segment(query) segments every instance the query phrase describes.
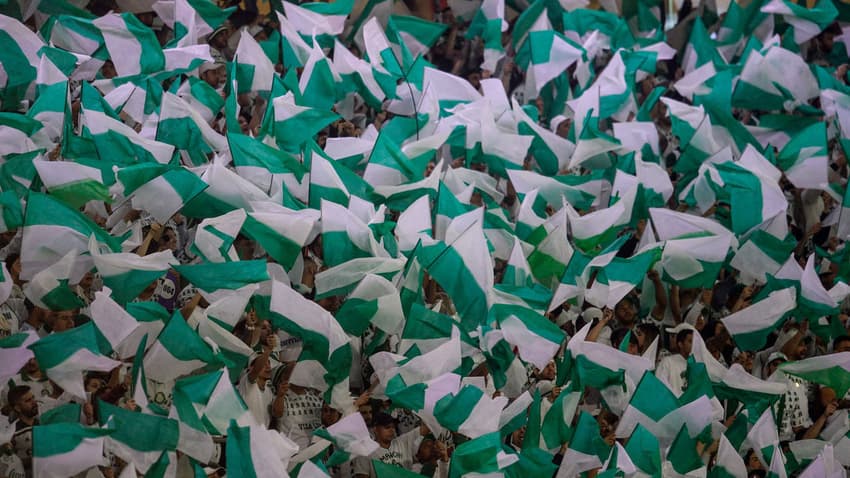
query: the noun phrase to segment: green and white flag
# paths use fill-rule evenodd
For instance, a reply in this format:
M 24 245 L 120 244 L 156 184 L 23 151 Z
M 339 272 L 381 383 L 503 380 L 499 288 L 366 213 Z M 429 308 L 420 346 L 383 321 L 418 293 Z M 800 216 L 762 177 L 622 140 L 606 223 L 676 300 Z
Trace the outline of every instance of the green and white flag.
M 360 281 L 370 274 L 376 274 L 389 280 L 393 278 L 404 269 L 407 261 L 403 258 L 375 257 L 364 257 L 350 260 L 344 263 L 316 274 L 315 279 L 315 300 L 336 295 L 346 295 L 354 289 Z
M 59 142 L 64 130 L 65 113 L 68 96 L 68 75 L 55 63 L 72 62 L 75 67 L 77 59 L 73 54 L 55 48 L 45 47 L 41 54 L 36 81 L 37 98 L 28 111 L 27 116 L 40 122 L 45 126 L 40 134 L 45 135 L 54 142 Z
M 39 177 L 51 195 L 61 199 L 73 207 L 79 208 L 89 201 L 102 201 L 111 202 L 111 197 L 108 188 L 104 183 L 103 170 L 70 161 L 49 161 L 37 160 L 32 162 L 38 173 Z
M 266 260 L 246 260 L 222 263 L 205 263 L 186 265 L 177 265 L 173 268 L 187 281 L 196 287 L 203 296 L 214 296 L 216 291 L 223 289 L 230 291 L 239 289 L 247 285 L 260 283 L 270 279 L 267 269 Z
M 153 31 L 142 23 L 136 16 L 130 13 L 117 14 L 113 13 L 96 18 L 93 23 L 100 31 L 118 76 L 131 76 L 145 73 L 150 74 L 165 70 L 165 58 L 157 38 Z
M 193 164 L 198 165 L 207 163 L 207 154 L 226 151 L 229 147 L 226 138 L 214 130 L 195 108 L 176 95 L 168 92 L 164 92 L 160 106 L 159 122 L 157 127 L 156 140 L 174 146 L 179 150 L 184 151 Z
M 679 148 L 682 153 L 680 161 L 676 164 L 676 170 L 680 172 L 685 173 L 698 170 L 703 161 L 720 151 L 722 143 L 716 139 L 712 129 L 712 124 L 702 105 L 696 107 L 667 98 L 661 98 L 660 101 L 666 106 L 671 122 L 671 131 L 679 139 Z
M 490 433 L 465 442 L 457 447 L 454 451 L 449 466 L 449 477 L 456 478 L 478 476 L 486 473 L 502 475 L 504 470 L 518 461 L 518 455 L 506 452 L 503 448 L 502 438 L 499 433 Z
M 777 157 L 777 163 L 791 183 L 798 188 L 805 189 L 824 189 L 828 187 L 827 171 L 828 165 L 827 131 L 825 123 L 815 123 L 800 131 L 782 148 Z
M 567 215 L 566 206 L 561 211 L 550 217 L 541 227 L 540 231 L 549 231 L 536 246 L 533 252 L 527 256 L 529 265 L 536 279 L 545 286 L 549 286 L 559 280 L 563 276 L 576 252 L 567 238 L 568 230 L 566 219 Z
M 224 106 L 225 101 L 222 97 L 221 94 L 206 82 L 198 78 L 193 77 L 189 77 L 180 87 L 177 92 L 177 96 L 183 99 L 192 110 L 199 114 L 202 119 L 207 123 L 212 122 Z
M 225 435 L 232 419 L 240 426 L 252 426 L 257 424 L 251 413 L 231 381 L 229 375 L 226 370 L 221 370 L 201 375 L 195 375 L 178 380 L 174 388 L 174 408 L 180 420 L 194 427 L 197 422 L 203 423 L 205 430 L 214 435 Z
M 71 476 L 81 473 L 93 467 L 107 464 L 104 458 L 104 437 L 108 435 L 111 431 L 101 429 L 85 427 L 78 423 L 57 423 L 55 424 L 34 426 L 32 433 L 32 470 L 34 478 L 55 478 Z
M 239 208 L 250 211 L 252 201 L 269 201 L 269 196 L 248 180 L 243 178 L 235 172 L 217 161 L 203 167 L 201 180 L 209 186 L 181 209 L 182 214 L 188 217 L 206 218 L 218 216 Z
M 82 307 L 84 303 L 80 297 L 75 294 L 69 286 L 69 279 L 71 278 L 78 255 L 76 251 L 69 251 L 62 259 L 37 273 L 23 287 L 24 294 L 31 302 L 40 308 L 59 311 L 72 310 Z
M 567 183 L 564 176 L 551 177 L 530 171 L 514 170 L 508 170 L 508 176 L 519 196 L 524 197 L 536 189 L 540 198 L 555 209 L 560 210 L 565 200 L 578 210 L 588 209 L 597 195 L 589 191 L 594 189 L 593 180 L 583 185 L 581 184 L 576 185 Z M 584 177 L 591 179 L 590 175 Z
M 329 3 L 315 2 L 298 5 L 286 1 L 282 1 L 285 15 L 303 37 L 326 36 L 332 37 L 342 34 L 345 27 L 346 19 L 351 12 L 354 2 L 350 0 L 344 0 L 337 2 Z
M 134 253 L 101 253 L 97 247 L 96 238 L 92 236 L 89 246 L 89 250 L 95 266 L 105 285 L 114 291 L 112 297 L 118 303 L 125 304 L 133 300 L 153 282 L 163 276 L 174 265 L 179 264 L 170 250 L 153 253 L 146 256 L 139 256 Z
M 303 67 L 306 63 L 310 55 L 311 47 L 301 36 L 293 25 L 282 12 L 277 11 L 277 17 L 281 34 L 283 63 L 285 67 Z M 336 45 L 333 51 L 337 52 Z
M 272 321 L 288 333 L 300 338 L 304 344 L 302 353 L 290 380 L 293 384 L 315 388 L 323 392 L 326 400 L 337 410 L 347 410 L 351 405 L 348 388 L 349 372 L 352 358 L 350 340 L 342 328 L 332 315 L 317 304 L 305 298 L 283 283 L 273 281 L 271 304 Z
M 139 326 L 139 322 L 121 306 L 110 297 L 111 291 L 107 286 L 103 290 L 95 292 L 95 300 L 89 305 L 89 314 L 100 334 L 120 359 L 126 359 L 132 356 L 125 353 L 135 354 L 139 345 L 138 341 L 124 344 L 125 340 L 133 334 Z
M 291 183 L 300 183 L 303 179 L 306 169 L 297 157 L 286 151 L 277 149 L 249 136 L 230 132 L 227 136 L 230 148 L 230 152 L 236 172 L 243 178 L 249 181 L 266 193 L 273 189 L 278 180 L 283 180 L 284 185 L 289 188 Z M 286 145 L 295 145 L 300 143 L 294 139 L 294 131 L 290 131 L 284 143 Z M 307 124 L 290 124 L 294 127 L 307 127 Z M 277 102 L 281 98 L 275 98 L 272 103 Z
M 704 395 L 686 404 L 682 404 L 664 383 L 651 372 L 647 371 L 641 380 L 619 422 L 616 432 L 617 437 L 629 437 L 638 425 L 642 426 L 648 430 L 665 446 L 673 442 L 678 433 L 683 426 L 687 426 L 688 431 L 692 438 L 698 435 L 715 419 L 712 405 L 710 399 Z
M 842 352 L 827 355 L 817 356 L 798 361 L 788 362 L 780 365 L 780 369 L 787 374 L 797 376 L 833 389 L 837 396 L 843 396 L 850 388 L 850 352 Z
M 467 385 L 462 387 L 458 393 L 446 396 L 437 402 L 434 409 L 434 414 L 441 425 L 450 430 L 460 433 L 473 439 L 493 433 L 498 433 L 501 413 L 508 403 L 508 399 L 504 397 L 491 398 L 481 389 L 472 385 Z
M 291 455 L 287 456 L 290 450 L 292 455 L 297 450 L 292 450 L 286 446 L 284 436 L 278 432 L 259 425 L 246 427 L 240 426 L 232 420 L 227 431 L 227 442 L 225 447 L 227 468 L 228 473 L 238 476 L 248 476 L 260 478 L 272 478 L 284 476 L 288 476 L 287 467 Z
M 585 292 L 585 300 L 598 307 L 613 307 L 634 288 L 642 284 L 647 273 L 661 257 L 662 251 L 660 247 L 652 245 L 628 258 L 615 257 L 611 262 L 600 268 L 593 283 Z
M 334 446 L 334 452 L 326 462 L 326 466 L 331 467 L 345 462 L 355 457 L 369 457 L 380 448 L 380 445 L 371 438 L 369 430 L 361 414 L 357 412 L 346 416 L 329 427 L 317 429 L 314 434 L 331 442 Z
M 447 25 L 440 23 L 428 21 L 415 16 L 405 15 L 391 15 L 388 20 L 386 32 L 389 41 L 400 48 L 400 57 L 406 70 L 410 68 L 417 57 L 425 55 L 447 29 Z
M 0 138 L 4 143 L 0 148 L 0 154 L 7 155 L 28 153 L 37 151 L 40 147 L 34 141 L 39 136 L 45 137 L 41 133 L 43 126 L 38 120 L 29 118 L 15 113 L 0 113 Z
M 5 384 L 11 379 L 16 376 L 27 363 L 34 355 L 28 347 L 40 339 L 34 331 L 27 332 L 20 332 L 0 339 L 0 381 Z
M 0 41 L 6 47 L 0 54 L 0 64 L 3 72 L 0 93 L 0 105 L 4 111 L 17 110 L 20 102 L 25 99 L 31 84 L 36 80 L 39 61 L 38 51 L 44 46 L 44 42 L 26 26 L 16 19 L 0 14 Z
M 177 420 L 152 414 L 130 411 L 102 401 L 98 403 L 99 422 L 105 425 L 104 429 L 113 432 L 106 438 L 105 447 L 107 451 L 134 465 L 140 471 L 146 473 L 156 464 L 163 452 L 176 450 L 180 433 Z
M 663 271 L 663 279 L 668 282 L 684 288 L 707 287 L 713 287 L 719 272 L 724 264 L 731 245 L 732 236 L 723 236 L 705 235 L 701 237 L 685 237 L 678 239 L 671 239 L 664 242 L 662 255 L 660 260 Z
M 341 99 L 337 93 L 337 84 L 341 83 L 342 79 L 333 67 L 330 59 L 326 57 L 319 45 L 314 43 L 307 62 L 299 79 L 298 88 L 301 94 L 301 101 L 304 105 L 324 111 L 332 110 L 337 100 Z
M 98 92 L 85 81 L 82 85 L 81 117 L 83 136 L 91 137 L 95 144 L 98 155 L 101 160 L 126 164 L 136 162 L 153 161 L 165 165 L 171 161 L 174 151 L 174 146 L 141 136 L 132 128 L 117 119 L 111 110 L 105 110 L 108 106 Z
M 595 419 L 588 412 L 580 412 L 572 438 L 565 453 L 556 477 L 565 478 L 577 475 L 586 471 L 601 467 L 610 453 L 610 448 L 600 434 L 599 426 Z
M 745 478 L 748 476 L 746 466 L 742 457 L 726 437 L 725 434 L 721 434 L 719 440 L 719 445 L 716 458 L 710 474 L 713 477 Z
M 364 257 L 389 257 L 388 253 L 377 241 L 368 225 L 362 221 L 351 211 L 333 202 L 322 200 L 321 205 L 321 223 L 323 244 L 334 245 L 324 252 L 323 261 L 330 268 L 344 263 L 352 259 Z
M 261 287 L 257 284 L 249 284 L 233 291 L 219 290 L 216 294 L 217 299 L 210 303 L 205 311 L 205 315 L 217 325 L 228 331 L 232 331 L 243 315 L 249 302 L 253 296 Z M 223 348 L 226 345 L 217 341 Z M 205 335 L 204 331 L 200 332 Z
M 371 323 L 387 334 L 396 335 L 402 331 L 404 316 L 398 291 L 395 285 L 381 276 L 369 274 L 362 280 L 342 304 L 335 316 L 344 330 L 352 335 L 361 336 L 368 328 Z
M 29 245 L 21 251 L 21 279 L 29 280 L 38 272 L 54 264 L 71 252 L 82 253 L 88 250 L 89 236 L 94 235 L 99 242 L 104 244 L 114 251 L 120 250 L 120 243 L 87 217 L 63 202 L 47 195 L 31 192 L 28 197 L 26 213 L 23 230 L 23 243 Z M 82 272 L 75 270 L 74 277 L 82 277 Z
M 800 55 L 772 44 L 766 51 L 748 51 L 747 58 L 733 92 L 732 103 L 734 107 L 768 110 L 785 110 L 792 112 L 819 94 L 818 83 L 809 66 Z
M 379 107 L 387 96 L 384 89 L 394 89 L 395 83 L 388 85 L 386 80 L 392 78 L 388 75 L 383 75 L 375 70 L 371 64 L 353 54 L 344 46 L 337 41 L 334 46 L 333 61 L 333 67 L 339 75 L 345 88 L 350 91 L 356 91 L 370 106 Z
M 218 217 L 205 219 L 198 225 L 192 247 L 192 251 L 207 262 L 231 262 L 240 260 L 233 244 L 243 226 L 247 216 L 246 212 L 242 209 L 237 209 Z
M 214 3 L 208 0 L 181 0 L 165 1 L 161 0 L 156 2 L 152 6 L 164 23 L 174 30 L 177 41 L 177 46 L 186 46 L 198 44 L 209 34 L 225 22 L 230 15 L 236 8 L 221 9 Z
M 400 78 L 405 76 L 405 72 L 398 58 L 377 18 L 373 16 L 363 27 L 363 39 L 366 55 L 374 69 L 380 74 L 389 75 L 396 78 Z
M 424 67 L 423 86 L 423 91 L 430 90 L 432 95 L 438 100 L 441 110 L 445 110 L 462 103 L 472 103 L 482 98 L 481 94 L 471 86 L 471 84 L 464 79 L 447 72 L 444 72 L 434 68 Z
M 565 337 L 564 333 L 552 322 L 532 309 L 521 306 L 502 304 L 493 304 L 489 315 L 497 321 L 506 341 L 518 350 L 520 358 L 542 370 L 557 353 Z
M 273 134 L 279 146 L 287 151 L 298 151 L 303 144 L 340 117 L 331 111 L 296 104 L 295 97 L 292 92 L 288 92 L 282 96 L 275 97 L 272 101 L 274 114 L 274 121 Z
M 402 254 L 406 255 L 415 248 L 417 243 L 421 240 L 428 241 L 432 236 L 432 228 L 430 198 L 426 195 L 421 196 L 399 214 L 394 231 L 397 239 L 399 250 Z M 848 213 L 848 219 L 850 222 L 850 213 Z
M 379 134 L 370 153 L 363 177 L 371 186 L 398 186 L 402 184 L 423 179 L 425 164 L 418 164 L 405 155 L 400 148 L 388 134 Z
M 191 329 L 178 310 L 171 317 L 168 322 L 146 354 L 144 360 L 144 369 L 146 377 L 161 383 L 168 383 L 182 376 L 187 375 L 203 367 L 213 365 L 219 365 L 219 361 L 207 342 L 199 336 L 197 332 Z
M 745 444 L 750 446 L 761 461 L 763 465 L 770 466 L 773 457 L 778 455 L 781 459 L 781 454 L 775 452 L 779 449 L 780 442 L 778 430 L 774 417 L 774 412 L 772 408 L 767 408 L 757 420 L 750 428 L 746 436 Z
M 220 355 L 221 360 L 227 368 L 231 379 L 238 380 L 241 374 L 249 364 L 250 358 L 254 353 L 252 349 L 230 332 L 231 328 L 226 320 L 213 318 L 205 312 L 205 316 L 198 318 L 198 333 L 212 345 L 215 352 Z M 256 290 L 256 285 L 243 287 L 249 291 Z M 241 303 L 246 304 L 251 297 L 245 297 Z M 244 305 L 241 310 L 246 310 Z M 213 303 L 222 302 L 220 300 Z M 230 322 L 235 322 L 232 318 Z
M 732 236 L 731 240 L 732 248 L 738 248 L 738 240 L 732 232 L 714 220 L 696 215 L 671 210 L 663 208 L 650 208 L 649 211 L 654 231 L 659 241 L 665 241 L 671 239 L 676 239 L 688 235 L 703 235 L 707 232 L 719 236 Z
M 85 399 L 86 395 L 83 383 L 83 372 L 107 372 L 122 364 L 101 354 L 98 347 L 95 324 L 88 323 L 64 332 L 54 333 L 41 339 L 30 346 L 41 368 L 46 372 L 47 376 L 68 393 L 75 397 Z
M 755 351 L 761 349 L 766 342 L 768 335 L 779 326 L 784 319 L 787 312 L 794 310 L 797 304 L 796 297 L 796 292 L 793 287 L 772 292 L 764 299 L 722 319 L 721 319 L 738 346 L 740 350 Z
M 150 214 L 157 223 L 164 224 L 186 204 L 207 189 L 208 185 L 196 175 L 184 167 L 178 167 L 168 170 L 161 175 L 143 185 L 134 191 L 131 197 L 131 202 L 134 209 L 142 210 Z
M 507 30 L 509 24 L 505 20 L 505 0 L 484 0 L 475 14 L 466 35 L 466 38 L 481 37 L 484 43 L 484 60 L 481 65 L 483 70 L 495 71 L 498 63 L 504 55 L 501 39 L 502 33 Z
M 494 284 L 492 263 L 483 229 L 484 208 L 480 208 L 460 215 L 452 220 L 445 234 L 445 242 L 436 242 L 430 245 L 424 244 L 418 250 L 417 255 L 422 266 L 441 286 L 452 299 L 463 323 L 474 329 L 484 318 L 488 310 L 490 292 Z
M 586 56 L 584 48 L 556 31 L 550 30 L 530 31 L 521 49 L 528 49 L 528 52 L 518 52 L 518 56 L 529 59 L 528 65 L 518 64 L 521 68 L 525 68 L 527 73 L 526 84 L 526 98 L 536 98 L 547 84 L 562 74 L 577 61 Z
M 19 196 L 12 190 L 0 193 L 0 232 L 6 232 L 14 230 L 22 226 L 24 222 L 24 215 Z
M 794 41 L 799 45 L 815 37 L 828 27 L 840 13 L 832 2 L 821 0 L 816 3 L 813 8 L 782 0 L 773 0 L 761 7 L 760 12 L 780 15 L 789 25 L 793 26 Z
M 267 92 L 272 90 L 272 85 L 275 74 L 274 66 L 257 41 L 248 33 L 247 28 L 243 28 L 234 56 L 232 68 L 235 68 L 238 87 L 238 93 L 259 92 Z
M 287 270 L 291 270 L 300 256 L 302 248 L 313 241 L 318 233 L 318 228 L 320 213 L 312 209 L 293 210 L 270 202 L 251 202 L 253 211 L 249 213 L 243 228 L 243 234 L 254 240 L 274 259 Z

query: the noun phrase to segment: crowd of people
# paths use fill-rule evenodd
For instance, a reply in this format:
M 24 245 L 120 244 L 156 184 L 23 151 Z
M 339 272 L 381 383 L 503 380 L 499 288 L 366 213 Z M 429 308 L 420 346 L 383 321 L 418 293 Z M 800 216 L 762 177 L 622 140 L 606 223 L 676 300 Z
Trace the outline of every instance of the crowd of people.
M 0 4 L 0 478 L 185 476 L 378 478 L 490 476 L 845 477 L 850 463 L 850 190 L 846 152 L 850 144 L 850 10 L 842 0 L 564 1 L 488 0 L 328 2 L 170 0 L 10 0 Z

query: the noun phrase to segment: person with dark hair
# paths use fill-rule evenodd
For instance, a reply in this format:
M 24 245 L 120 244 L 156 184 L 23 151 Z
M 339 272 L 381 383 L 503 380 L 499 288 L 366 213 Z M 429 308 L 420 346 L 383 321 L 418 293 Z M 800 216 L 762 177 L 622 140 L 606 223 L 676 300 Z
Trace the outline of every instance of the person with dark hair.
M 672 392 L 678 397 L 683 393 L 686 383 L 687 359 L 691 352 L 694 331 L 693 328 L 686 325 L 681 324 L 675 328 L 677 329 L 675 339 L 677 347 L 677 353 L 665 357 L 660 361 L 656 370 L 656 376 L 669 387 Z M 671 332 L 676 329 L 668 329 Z
M 379 449 L 369 457 L 359 457 L 354 460 L 354 478 L 378 478 L 371 460 L 376 460 L 383 463 L 402 467 L 408 470 L 412 468 L 416 454 L 423 438 L 430 434 L 430 430 L 424 424 L 400 436 L 397 436 L 397 420 L 387 413 L 379 412 L 373 415 L 371 426 L 375 441 L 380 445 Z
M 38 425 L 39 408 L 34 395 L 30 387 L 25 385 L 11 387 L 7 395 L 7 399 L 12 411 L 12 419 L 17 421 L 15 426 L 16 434 L 13 439 L 14 450 L 23 463 L 26 468 L 31 467 L 33 451 L 32 444 L 32 427 Z

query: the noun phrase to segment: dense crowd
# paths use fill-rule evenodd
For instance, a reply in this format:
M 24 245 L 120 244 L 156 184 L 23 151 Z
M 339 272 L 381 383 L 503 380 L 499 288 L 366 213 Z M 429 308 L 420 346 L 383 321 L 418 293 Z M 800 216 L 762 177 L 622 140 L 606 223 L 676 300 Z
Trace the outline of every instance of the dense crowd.
M 850 461 L 850 198 L 846 152 L 850 146 L 850 8 L 841 0 L 793 1 L 655 0 L 466 0 L 291 3 L 285 0 L 43 0 L 0 3 L 0 478 L 214 476 L 250 477 L 575 476 L 845 477 Z

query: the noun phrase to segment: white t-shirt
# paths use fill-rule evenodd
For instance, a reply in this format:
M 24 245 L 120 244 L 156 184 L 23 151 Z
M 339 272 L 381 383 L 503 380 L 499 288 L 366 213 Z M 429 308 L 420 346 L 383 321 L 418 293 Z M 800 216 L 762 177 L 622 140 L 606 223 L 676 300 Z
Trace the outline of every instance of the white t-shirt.
M 321 427 L 321 413 L 323 402 L 322 397 L 308 389 L 302 394 L 297 394 L 291 390 L 287 391 L 284 398 L 285 404 L 283 416 L 278 421 L 278 431 L 296 443 L 300 449 L 306 449 L 310 444 L 313 431 Z
M 7 478 L 25 478 L 26 475 L 23 463 L 19 457 L 15 453 L 10 454 L 0 453 L 0 476 Z
M 377 478 L 374 468 L 372 464 L 371 460 L 377 460 L 390 465 L 398 466 L 407 470 L 411 470 L 414 463 L 414 458 L 422 439 L 420 431 L 418 428 L 402 435 L 393 440 L 388 448 L 381 447 L 377 450 L 369 457 L 359 457 L 354 460 L 354 471 L 355 475 L 366 475 L 372 478 Z
M 672 354 L 662 359 L 659 363 L 656 369 L 656 374 L 657 378 L 667 385 L 677 398 L 681 396 L 686 383 L 687 360 L 679 354 Z
M 268 427 L 271 417 L 269 408 L 274 397 L 270 385 L 267 383 L 262 391 L 257 383 L 250 383 L 247 372 L 241 377 L 237 388 L 250 412 L 251 412 L 258 424 Z

